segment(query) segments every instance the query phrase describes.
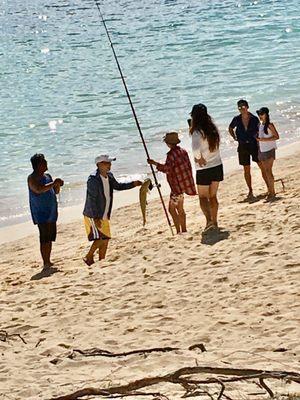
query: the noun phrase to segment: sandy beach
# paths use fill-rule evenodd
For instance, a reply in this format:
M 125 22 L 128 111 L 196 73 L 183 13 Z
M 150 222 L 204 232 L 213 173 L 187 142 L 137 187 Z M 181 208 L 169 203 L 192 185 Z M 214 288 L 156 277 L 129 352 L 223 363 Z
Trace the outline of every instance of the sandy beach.
M 219 217 L 221 232 L 217 235 L 202 237 L 201 233 L 204 223 L 197 197 L 186 198 L 188 233 L 172 237 L 157 199 L 151 200 L 148 207 L 148 224 L 143 228 L 139 206 L 133 203 L 114 210 L 112 218 L 113 238 L 110 243 L 107 260 L 87 268 L 81 259 L 88 246 L 82 221 L 59 224 L 59 234 L 53 250 L 53 259 L 58 272 L 48 277 L 39 277 L 40 265 L 38 234 L 1 244 L 1 275 L 0 354 L 0 399 L 49 399 L 64 395 L 86 387 L 112 387 L 147 377 L 160 376 L 184 367 L 202 366 L 236 368 L 251 368 L 300 372 L 300 207 L 300 151 L 275 161 L 275 178 L 284 179 L 285 189 L 277 182 L 278 200 L 272 203 L 265 203 L 261 195 L 266 192 L 258 169 L 254 169 L 254 189 L 258 200 L 250 204 L 244 201 L 246 190 L 241 169 L 228 174 L 219 191 L 220 210 Z M 67 358 L 74 349 L 86 350 L 95 347 L 115 353 L 168 346 L 178 349 L 170 352 L 155 352 L 145 355 L 135 354 L 122 357 L 85 357 L 77 353 L 71 358 Z M 252 383 L 226 383 L 226 394 L 233 399 L 264 399 L 269 397 L 264 389 Z M 186 392 L 181 386 L 168 383 L 144 389 L 165 394 L 171 399 L 179 399 Z M 276 394 L 300 393 L 300 385 L 269 379 L 268 384 Z M 214 385 L 205 385 L 210 395 L 200 394 L 196 398 L 216 398 L 220 388 Z M 195 344 L 203 344 L 206 349 L 203 353 L 199 347 L 189 350 Z M 14 238 L 12 228 L 6 234 Z

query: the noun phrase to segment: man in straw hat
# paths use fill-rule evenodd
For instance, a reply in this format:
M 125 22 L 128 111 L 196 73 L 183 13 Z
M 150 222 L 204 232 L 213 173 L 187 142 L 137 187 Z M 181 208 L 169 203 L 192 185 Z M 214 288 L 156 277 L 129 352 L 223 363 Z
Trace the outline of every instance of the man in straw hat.
M 110 219 L 113 201 L 113 190 L 127 190 L 142 184 L 142 181 L 134 181 L 127 183 L 118 183 L 111 172 L 111 163 L 117 159 L 110 157 L 107 155 L 101 155 L 95 158 L 95 162 L 97 169 L 94 173 L 89 176 L 87 183 L 87 190 L 85 206 L 83 211 L 85 226 L 88 238 L 88 240 L 93 242 L 88 252 L 83 260 L 88 265 L 92 265 L 94 262 L 94 254 L 98 248 L 99 254 L 99 260 L 105 259 L 109 239 L 111 238 L 109 221 Z
M 155 165 L 158 171 L 166 173 L 167 179 L 171 189 L 169 204 L 169 211 L 172 217 L 177 233 L 186 232 L 186 216 L 183 205 L 184 205 L 184 193 L 191 195 L 197 195 L 194 182 L 191 165 L 187 151 L 179 146 L 180 140 L 177 132 L 169 132 L 164 136 L 163 140 L 170 149 L 167 155 L 165 164 L 161 164 L 151 159 L 147 160 L 149 164 Z

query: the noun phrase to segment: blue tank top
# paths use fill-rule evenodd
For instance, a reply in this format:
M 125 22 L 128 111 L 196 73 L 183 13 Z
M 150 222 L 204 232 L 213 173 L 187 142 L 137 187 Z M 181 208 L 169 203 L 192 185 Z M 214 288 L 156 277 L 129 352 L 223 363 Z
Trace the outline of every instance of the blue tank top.
M 56 195 L 53 188 L 48 191 L 44 193 L 38 194 L 34 193 L 29 187 L 29 199 L 30 207 L 32 218 L 34 224 L 41 224 L 49 222 L 56 222 L 58 217 L 57 202 Z M 52 178 L 49 174 L 45 174 L 40 181 L 41 184 L 45 184 L 53 182 Z

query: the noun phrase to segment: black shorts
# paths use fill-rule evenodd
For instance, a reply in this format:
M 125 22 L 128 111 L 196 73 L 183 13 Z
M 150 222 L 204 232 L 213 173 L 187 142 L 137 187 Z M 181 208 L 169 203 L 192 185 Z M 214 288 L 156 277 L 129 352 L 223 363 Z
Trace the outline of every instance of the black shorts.
M 47 223 L 39 224 L 38 225 L 40 236 L 40 243 L 42 244 L 55 241 L 56 239 L 56 235 L 57 231 L 56 226 L 56 222 L 51 222 Z
M 196 171 L 196 184 L 199 185 L 209 185 L 213 182 L 218 182 L 223 181 L 224 177 L 223 169 L 223 165 L 221 163 L 220 165 L 210 168 L 199 170 Z
M 239 163 L 240 165 L 247 166 L 251 164 L 250 156 L 252 159 L 252 161 L 256 162 L 260 161 L 258 159 L 258 146 L 256 142 L 251 142 L 249 143 L 239 143 L 237 151 L 238 151 Z

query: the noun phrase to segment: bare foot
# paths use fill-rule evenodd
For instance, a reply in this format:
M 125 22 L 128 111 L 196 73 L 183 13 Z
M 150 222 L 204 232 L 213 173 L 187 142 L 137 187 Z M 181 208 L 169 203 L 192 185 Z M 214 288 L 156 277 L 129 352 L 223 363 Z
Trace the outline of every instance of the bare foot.
M 248 200 L 253 200 L 254 198 L 253 191 L 252 190 L 250 191 L 249 192 L 246 198 Z
M 207 223 L 204 229 L 204 232 L 211 229 L 213 226 L 214 225 L 212 221 L 211 221 L 207 222 Z
M 47 263 L 46 262 L 43 266 L 43 270 L 50 268 L 55 264 L 51 262 Z
M 211 227 L 211 229 L 218 232 L 219 230 L 219 228 L 217 223 L 213 223 Z
M 84 257 L 83 260 L 86 264 L 86 265 L 90 266 L 94 263 L 94 259 L 93 258 L 91 259 L 87 257 Z
M 268 195 L 265 200 L 265 202 L 274 202 L 272 201 L 276 200 L 276 194 L 268 194 Z

